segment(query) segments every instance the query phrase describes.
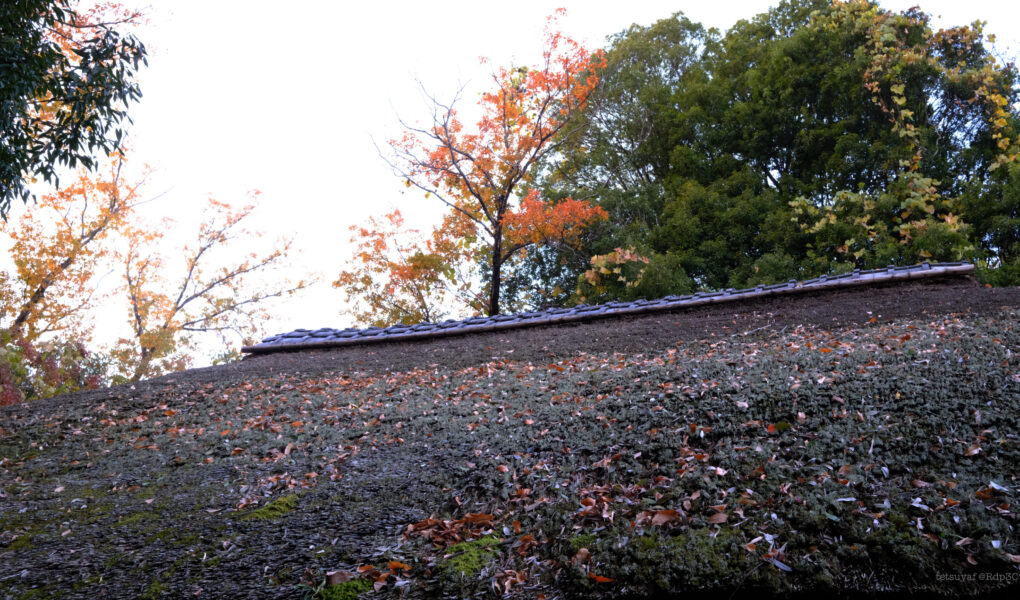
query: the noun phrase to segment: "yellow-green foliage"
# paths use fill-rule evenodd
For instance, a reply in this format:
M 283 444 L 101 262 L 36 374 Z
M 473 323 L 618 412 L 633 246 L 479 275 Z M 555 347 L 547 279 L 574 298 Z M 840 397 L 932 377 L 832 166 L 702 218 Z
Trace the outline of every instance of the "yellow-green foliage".
M 583 534 L 572 537 L 568 540 L 571 548 L 575 553 L 582 548 L 588 548 L 590 549 L 597 539 L 595 535 L 591 534 Z
M 365 579 L 354 579 L 335 585 L 327 585 L 318 592 L 315 597 L 316 600 L 354 600 L 363 593 L 372 589 L 373 585 L 371 580 Z
M 487 536 L 477 540 L 460 543 L 450 547 L 446 553 L 454 555 L 442 564 L 442 570 L 447 573 L 454 573 L 462 575 L 472 575 L 478 572 L 496 553 L 496 547 L 500 541 L 492 536 Z
M 24 534 L 18 537 L 7 546 L 7 550 L 14 551 L 27 549 L 32 547 L 32 535 Z
M 244 519 L 269 520 L 278 518 L 292 511 L 296 505 L 298 499 L 297 495 L 291 495 L 283 496 L 258 509 L 243 517 Z

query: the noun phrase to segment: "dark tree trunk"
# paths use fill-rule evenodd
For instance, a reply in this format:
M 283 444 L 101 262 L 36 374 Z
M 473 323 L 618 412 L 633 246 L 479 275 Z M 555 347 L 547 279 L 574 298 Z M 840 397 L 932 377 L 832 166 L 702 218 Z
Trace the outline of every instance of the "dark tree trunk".
M 147 375 L 153 358 L 153 350 L 146 348 L 142 348 L 141 353 L 141 358 L 139 363 L 136 367 L 129 381 L 132 382 L 137 382 Z
M 11 327 L 12 331 L 19 332 L 32 313 L 32 311 L 43 299 L 48 289 L 55 279 L 55 275 L 63 272 L 73 263 L 73 257 L 68 257 L 58 265 L 57 269 L 45 276 L 43 280 L 33 293 L 28 302 L 22 308 Z
M 31 297 L 19 313 L 12 325 L 11 330 L 15 332 L 19 332 L 31 314 L 33 308 L 42 300 L 49 285 L 49 278 L 45 278 L 43 282 L 33 293 Z
M 500 292 L 502 256 L 502 227 L 498 224 L 495 229 L 494 240 L 492 254 L 490 280 L 490 288 L 488 312 L 489 316 L 497 315 L 500 311 L 499 305 L 500 297 Z

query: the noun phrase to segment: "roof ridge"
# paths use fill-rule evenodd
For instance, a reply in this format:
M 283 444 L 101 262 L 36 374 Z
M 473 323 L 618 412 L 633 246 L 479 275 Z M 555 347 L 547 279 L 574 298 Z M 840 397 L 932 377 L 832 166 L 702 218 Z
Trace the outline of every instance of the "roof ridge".
M 573 307 L 562 307 L 518 313 L 470 317 L 466 319 L 408 325 L 399 324 L 384 328 L 377 327 L 337 329 L 321 328 L 316 330 L 300 329 L 264 338 L 259 344 L 241 347 L 242 352 L 253 354 L 296 350 L 317 349 L 385 341 L 402 341 L 579 321 L 610 316 L 647 313 L 695 306 L 823 289 L 834 289 L 895 281 L 972 273 L 975 267 L 969 262 L 925 263 L 906 266 L 889 266 L 881 269 L 859 270 L 837 275 L 825 275 L 804 281 L 792 280 L 782 284 L 763 285 L 737 290 L 732 288 L 710 292 L 699 292 L 682 296 L 673 295 L 653 300 L 616 301 L 595 305 L 580 304 Z

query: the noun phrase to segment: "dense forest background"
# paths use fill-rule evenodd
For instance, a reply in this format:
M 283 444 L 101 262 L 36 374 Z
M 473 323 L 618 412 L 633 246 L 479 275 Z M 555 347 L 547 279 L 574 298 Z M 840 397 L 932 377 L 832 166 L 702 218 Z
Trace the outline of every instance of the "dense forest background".
M 980 22 L 936 31 L 921 8 L 897 13 L 865 1 L 790 0 L 720 33 L 676 14 L 646 27 L 634 26 L 612 37 L 606 48 L 585 53 L 548 30 L 544 64 L 500 70 L 477 108 L 484 113 L 473 129 L 461 122 L 456 106 L 433 100 L 433 126 L 409 129 L 404 138 L 392 141 L 391 165 L 407 184 L 441 200 L 448 213 L 429 236 L 407 227 L 398 211 L 353 231 L 362 251 L 337 280 L 360 323 L 380 326 L 457 316 L 679 294 L 701 289 L 740 288 L 853 270 L 934 261 L 976 261 L 981 279 L 992 285 L 1017 285 L 1020 281 L 1020 174 L 1018 163 L 1017 72 L 1012 61 L 997 56 Z
M 611 39 L 600 84 L 585 110 L 577 115 L 569 142 L 546 165 L 538 184 L 550 197 L 592 198 L 610 217 L 587 228 L 579 246 L 555 246 L 528 254 L 512 287 L 525 304 L 545 306 L 574 302 L 658 296 L 701 288 L 744 287 L 864 268 L 942 260 L 978 260 L 983 278 L 996 285 L 1020 284 L 1020 167 L 1017 163 L 1017 73 L 1014 65 L 997 58 L 978 24 L 934 32 L 922 10 L 893 13 L 866 2 L 831 3 L 825 0 L 795 0 L 734 26 L 723 35 L 676 14 L 647 27 L 633 27 Z

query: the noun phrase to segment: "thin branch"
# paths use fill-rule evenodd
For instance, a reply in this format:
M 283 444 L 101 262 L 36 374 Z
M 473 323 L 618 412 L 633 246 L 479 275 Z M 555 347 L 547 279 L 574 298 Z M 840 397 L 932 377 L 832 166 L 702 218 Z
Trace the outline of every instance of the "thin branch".
M 470 220 L 480 226 L 491 237 L 493 233 L 488 224 L 478 218 L 462 207 L 449 200 L 435 188 L 430 186 L 424 186 L 411 177 L 413 176 L 395 164 L 383 154 L 381 150 L 373 139 L 373 143 L 376 147 L 378 154 L 393 170 L 397 175 L 415 187 L 422 191 L 435 196 L 444 204 L 465 216 Z
M 231 303 L 213 313 L 194 318 L 184 322 L 180 326 L 180 330 L 191 331 L 203 331 L 207 329 L 196 328 L 200 323 L 213 321 L 217 317 L 223 314 L 236 311 L 242 306 L 261 302 L 273 298 L 296 292 L 307 287 L 308 284 L 302 284 L 290 288 L 276 291 L 272 293 L 261 295 L 256 295 L 241 301 Z

